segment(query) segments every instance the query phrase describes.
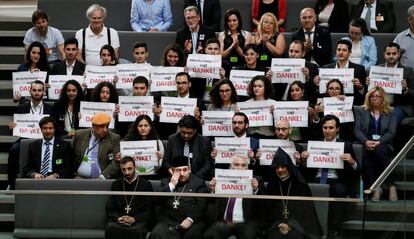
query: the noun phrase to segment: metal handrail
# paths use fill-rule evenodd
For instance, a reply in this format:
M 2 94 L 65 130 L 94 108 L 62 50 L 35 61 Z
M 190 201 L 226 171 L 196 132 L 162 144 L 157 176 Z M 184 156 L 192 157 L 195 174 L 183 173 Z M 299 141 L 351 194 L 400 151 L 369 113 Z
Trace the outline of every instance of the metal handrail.
M 388 166 L 378 178 L 372 185 L 369 189 L 365 190 L 364 191 L 365 194 L 370 194 L 374 192 L 383 184 L 385 180 L 393 171 L 400 162 L 406 155 L 411 148 L 413 147 L 414 143 L 414 137 L 413 135 L 410 139 L 401 150 Z

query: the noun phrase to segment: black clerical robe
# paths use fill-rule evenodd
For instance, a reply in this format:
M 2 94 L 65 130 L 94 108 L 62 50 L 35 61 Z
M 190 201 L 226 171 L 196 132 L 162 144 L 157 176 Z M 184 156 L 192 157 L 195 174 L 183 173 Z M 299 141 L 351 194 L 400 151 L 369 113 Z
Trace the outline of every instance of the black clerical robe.
M 107 203 L 106 207 L 108 223 L 104 238 L 145 238 L 146 233 L 148 232 L 147 228 L 148 224 L 151 220 L 151 216 L 153 213 L 153 204 L 150 196 L 117 195 L 111 195 Z M 131 183 L 130 184 L 124 178 L 114 181 L 111 187 L 112 191 L 138 192 L 141 191 L 152 192 L 153 190 L 151 183 L 143 178 L 138 178 Z M 130 226 L 120 225 L 117 221 L 118 218 L 127 215 L 135 218 L 135 223 Z
M 279 230 L 276 226 L 282 223 L 288 224 L 292 229 L 288 234 L 288 238 L 307 238 L 311 239 L 316 238 L 320 238 L 322 234 L 321 227 L 318 220 L 314 206 L 313 201 L 279 200 L 271 200 L 267 202 L 268 222 L 272 223 L 271 227 L 267 230 L 268 238 L 275 238 L 276 234 L 280 234 Z M 301 196 L 312 197 L 311 192 L 308 185 L 299 181 L 292 177 L 284 181 L 277 179 L 270 182 L 267 186 L 267 193 L 271 195 L 296 196 Z M 286 205 L 288 212 L 287 218 L 284 217 L 283 212 Z

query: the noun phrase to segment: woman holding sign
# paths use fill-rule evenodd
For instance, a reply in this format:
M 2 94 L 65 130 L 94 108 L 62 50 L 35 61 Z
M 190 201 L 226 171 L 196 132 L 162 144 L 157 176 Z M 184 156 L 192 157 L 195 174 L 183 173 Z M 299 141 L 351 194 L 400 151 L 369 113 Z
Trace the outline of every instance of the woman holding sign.
M 226 79 L 217 82 L 209 93 L 211 103 L 208 107 L 207 111 L 232 111 L 232 112 L 236 111 L 238 98 L 236 90 L 233 84 L 230 80 Z
M 270 67 L 271 63 L 271 59 L 276 57 L 280 57 L 283 55 L 286 45 L 285 39 L 283 35 L 279 33 L 277 19 L 275 15 L 271 13 L 266 13 L 262 15 L 259 23 L 257 31 L 255 35 L 252 39 L 250 43 L 257 45 L 259 48 L 259 53 L 260 57 L 259 59 L 263 66 Z
M 80 103 L 84 98 L 83 91 L 81 85 L 75 80 L 69 80 L 63 85 L 59 99 L 53 106 L 51 116 L 57 121 L 56 128 L 56 136 L 60 136 L 64 137 L 73 138 L 75 134 L 75 130 L 79 129 L 79 119 Z
M 255 102 L 259 101 L 265 105 L 272 104 L 269 110 L 272 115 L 274 109 L 273 104 L 277 102 L 271 98 L 273 91 L 272 85 L 270 81 L 266 79 L 266 77 L 262 75 L 257 76 L 253 77 L 248 86 L 248 95 L 252 98 L 245 102 L 250 102 L 254 101 Z M 274 136 L 274 125 L 271 126 L 262 126 L 250 127 L 246 130 L 248 130 L 248 135 L 249 135 L 255 138 L 269 138 Z M 249 121 L 253 120 L 249 117 Z M 248 114 L 250 116 L 253 114 Z
M 153 175 L 150 179 L 161 179 L 161 175 L 158 172 L 159 168 L 161 167 L 164 153 L 164 147 L 162 142 L 159 138 L 157 133 L 153 122 L 149 116 L 145 115 L 141 115 L 136 118 L 133 124 L 131 124 L 127 134 L 122 141 L 130 141 L 153 140 L 157 140 L 157 145 L 158 167 L 153 167 L 147 166 L 145 169 L 145 175 Z M 139 166 L 139 162 L 137 166 L 138 167 L 138 171 L 140 171 Z
M 393 152 L 393 140 L 396 134 L 397 118 L 393 112 L 393 108 L 390 105 L 389 99 L 383 88 L 379 87 L 375 87 L 366 94 L 364 105 L 354 109 L 355 117 L 355 123 L 354 132 L 357 139 L 364 146 L 362 167 L 363 171 L 364 188 L 367 189 L 370 187 L 389 164 L 391 160 Z M 398 199 L 393 175 L 391 173 L 384 182 L 389 187 L 389 201 L 397 201 Z M 375 192 L 371 199 L 373 201 L 379 201 L 383 190 L 379 188 Z
M 44 71 L 48 72 L 50 69 L 47 59 L 46 51 L 44 47 L 40 42 L 36 41 L 30 44 L 26 53 L 25 58 L 26 63 L 20 65 L 17 69 L 17 71 L 28 71 L 32 72 L 39 71 Z

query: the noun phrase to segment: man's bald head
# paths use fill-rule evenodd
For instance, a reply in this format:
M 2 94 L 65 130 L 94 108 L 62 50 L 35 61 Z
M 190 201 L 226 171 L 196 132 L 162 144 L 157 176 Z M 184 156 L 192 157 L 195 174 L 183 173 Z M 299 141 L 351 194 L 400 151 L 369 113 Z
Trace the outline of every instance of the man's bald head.
M 289 122 L 286 120 L 282 119 L 277 122 L 275 129 L 275 133 L 278 139 L 282 139 L 286 140 L 289 139 L 291 132 L 291 130 Z
M 300 14 L 300 20 L 302 25 L 306 32 L 310 32 L 313 28 L 315 26 L 316 20 L 316 14 L 313 8 L 303 8 Z
M 232 155 L 230 169 L 237 170 L 247 170 L 249 162 L 247 158 L 241 155 L 234 155 L 233 157 Z

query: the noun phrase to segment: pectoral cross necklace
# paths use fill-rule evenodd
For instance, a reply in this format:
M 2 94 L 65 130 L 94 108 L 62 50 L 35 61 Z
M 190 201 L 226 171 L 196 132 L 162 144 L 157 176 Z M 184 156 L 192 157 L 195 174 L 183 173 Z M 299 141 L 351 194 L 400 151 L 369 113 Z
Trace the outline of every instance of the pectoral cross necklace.
M 283 200 L 282 198 L 283 207 L 282 211 L 282 215 L 284 220 L 288 220 L 290 213 L 288 209 L 288 200 Z M 283 195 L 283 191 L 281 185 L 280 181 L 279 184 L 279 185 L 281 196 L 289 196 L 290 189 L 291 187 L 292 181 L 290 181 L 289 184 L 287 191 L 287 194 L 285 195 Z
M 174 195 L 173 204 L 172 202 L 173 207 L 171 208 L 175 209 L 178 209 L 178 206 L 180 206 L 180 202 L 179 200 L 181 196 L 181 195 L 177 197 L 175 196 Z M 185 189 L 187 185 L 188 184 L 185 184 L 181 192 L 182 194 Z
M 129 199 L 129 203 L 128 204 L 127 195 L 124 194 L 124 195 L 126 206 L 124 209 L 124 211 L 127 213 L 125 214 L 129 214 L 130 211 L 132 211 L 131 205 L 135 195 L 132 195 L 130 201 Z M 135 192 L 137 188 L 138 182 L 138 176 L 136 179 L 136 184 L 134 188 L 134 191 L 132 192 Z M 126 179 L 124 177 L 123 184 L 123 191 L 126 192 L 125 187 L 125 183 Z

